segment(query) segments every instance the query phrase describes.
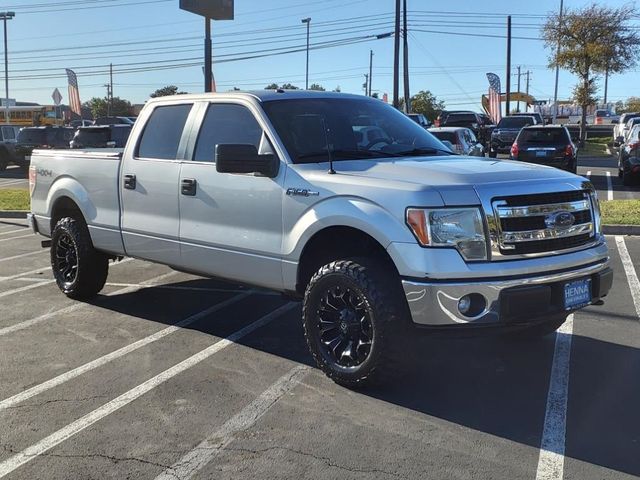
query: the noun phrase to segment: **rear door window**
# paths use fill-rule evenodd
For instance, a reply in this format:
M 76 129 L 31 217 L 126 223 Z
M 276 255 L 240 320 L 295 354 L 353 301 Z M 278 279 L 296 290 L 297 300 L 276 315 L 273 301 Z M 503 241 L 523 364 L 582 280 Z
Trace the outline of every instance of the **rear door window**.
M 208 108 L 206 115 L 199 133 L 193 158 L 194 161 L 215 162 L 215 149 L 218 144 L 246 144 L 253 145 L 259 150 L 263 130 L 249 109 L 244 106 L 235 104 L 211 104 Z
M 146 125 L 137 148 L 137 157 L 144 158 L 175 160 L 177 156 L 179 146 L 187 119 L 193 104 L 181 104 L 177 105 L 159 106 L 154 109 Z

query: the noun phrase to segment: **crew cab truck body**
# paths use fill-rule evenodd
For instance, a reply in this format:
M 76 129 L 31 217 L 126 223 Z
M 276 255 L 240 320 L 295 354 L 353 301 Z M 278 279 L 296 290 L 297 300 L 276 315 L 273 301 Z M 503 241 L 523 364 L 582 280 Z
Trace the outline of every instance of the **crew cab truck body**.
M 50 238 L 53 273 L 61 290 L 73 299 L 96 295 L 106 280 L 109 259 L 128 256 L 165 264 L 183 271 L 264 287 L 303 299 L 303 322 L 308 346 L 319 366 L 336 382 L 354 387 L 375 379 L 391 365 L 390 358 L 407 330 L 475 332 L 487 330 L 533 336 L 555 331 L 572 311 L 599 300 L 609 291 L 612 277 L 594 187 L 585 179 L 550 167 L 453 155 L 437 139 L 398 111 L 375 99 L 334 93 L 264 91 L 252 93 L 189 95 L 153 99 L 146 104 L 123 151 L 34 151 L 29 175 L 33 209 L 29 219 L 35 232 Z

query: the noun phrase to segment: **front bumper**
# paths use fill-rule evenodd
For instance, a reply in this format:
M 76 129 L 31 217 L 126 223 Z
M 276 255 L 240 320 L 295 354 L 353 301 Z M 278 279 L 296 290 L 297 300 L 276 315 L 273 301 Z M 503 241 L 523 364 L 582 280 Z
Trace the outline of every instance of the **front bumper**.
M 591 303 L 595 302 L 606 295 L 611 288 L 613 275 L 607 260 L 587 266 L 555 273 L 506 279 L 448 282 L 439 281 L 421 282 L 403 279 L 402 284 L 413 322 L 415 325 L 433 327 L 487 325 L 501 326 L 518 325 L 537 322 L 544 318 L 571 312 L 563 307 L 563 285 L 574 279 L 591 278 Z M 484 306 L 472 316 L 464 316 L 458 309 L 458 302 L 464 295 L 473 295 L 475 299 L 484 298 Z

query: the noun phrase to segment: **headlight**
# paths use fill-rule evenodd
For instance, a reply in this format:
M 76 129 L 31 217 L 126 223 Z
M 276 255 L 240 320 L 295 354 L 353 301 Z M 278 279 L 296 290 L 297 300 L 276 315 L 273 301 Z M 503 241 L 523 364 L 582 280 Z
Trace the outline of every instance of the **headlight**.
M 424 209 L 408 208 L 406 215 L 406 222 L 421 245 L 427 247 L 452 247 L 457 249 L 466 260 L 487 260 L 487 244 L 482 215 L 479 208 L 460 208 Z
M 597 192 L 594 188 L 590 192 L 590 196 L 592 207 L 594 219 L 594 226 L 596 235 L 601 233 L 601 215 L 599 202 Z

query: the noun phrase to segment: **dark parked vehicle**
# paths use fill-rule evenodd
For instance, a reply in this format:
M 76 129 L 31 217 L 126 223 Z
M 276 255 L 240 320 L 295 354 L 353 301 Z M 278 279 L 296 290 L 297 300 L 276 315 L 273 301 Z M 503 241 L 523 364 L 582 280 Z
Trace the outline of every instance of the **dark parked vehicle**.
M 509 153 L 513 144 L 521 129 L 527 126 L 534 125 L 536 121 L 532 118 L 527 116 L 509 116 L 501 119 L 491 134 L 489 146 L 489 156 L 495 158 L 498 153 Z
M 545 123 L 541 114 L 536 112 L 524 112 L 522 113 L 518 113 L 510 115 L 518 117 L 522 116 L 534 118 L 536 122 L 534 123 L 542 125 Z
M 131 125 L 108 125 L 104 126 L 99 126 L 79 127 L 70 143 L 70 148 L 75 149 L 98 148 L 124 148 L 125 145 L 131 131 Z
M 69 127 L 49 126 L 44 126 L 40 127 L 27 127 L 21 129 L 18 135 L 15 150 L 14 162 L 24 170 L 28 169 L 31 158 L 31 154 L 34 149 L 63 148 L 69 148 L 69 142 L 73 137 L 75 129 Z
M 10 163 L 14 162 L 16 138 L 20 129 L 20 126 L 10 125 L 2 125 L 0 128 L 0 172 L 5 170 Z
M 573 143 L 566 127 L 553 125 L 546 126 L 536 125 L 522 128 L 511 148 L 511 158 L 515 160 L 556 167 L 577 174 L 577 148 Z
M 442 110 L 436 119 L 434 123 L 434 126 L 438 127 L 443 125 L 447 118 L 450 114 L 459 113 L 474 113 L 473 111 L 467 110 L 452 110 L 448 111 L 446 110 Z
M 630 186 L 636 184 L 640 181 L 640 157 L 639 153 L 640 147 L 640 126 L 635 126 L 630 132 L 628 140 L 623 144 L 620 147 L 618 163 L 618 174 L 625 186 Z
M 94 120 L 94 125 L 111 125 L 120 124 L 129 125 L 133 125 L 134 121 L 131 118 L 123 116 L 111 116 L 109 117 L 99 117 Z
M 430 123 L 428 119 L 422 114 L 408 114 L 409 119 L 410 118 L 421 126 L 426 129 L 430 127 Z

